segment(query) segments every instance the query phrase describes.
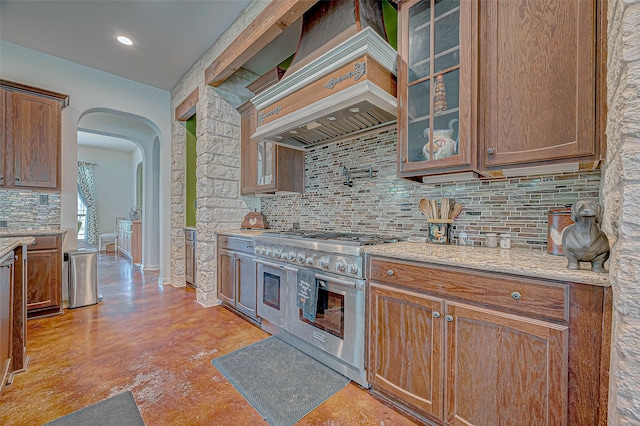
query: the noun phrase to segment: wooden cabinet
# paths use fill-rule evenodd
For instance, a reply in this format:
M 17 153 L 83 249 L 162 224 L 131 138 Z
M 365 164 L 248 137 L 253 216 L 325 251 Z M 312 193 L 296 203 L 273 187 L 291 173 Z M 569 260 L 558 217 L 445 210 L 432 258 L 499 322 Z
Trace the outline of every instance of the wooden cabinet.
M 61 109 L 68 104 L 68 96 L 1 80 L 0 104 L 2 105 L 2 116 L 1 120 L 3 136 L 0 151 L 3 160 L 0 164 L 0 185 L 9 188 L 60 190 L 61 140 Z
M 196 244 L 196 231 L 192 229 L 185 229 L 185 280 L 187 284 L 195 287 L 196 267 L 196 258 L 195 254 Z
M 604 52 L 597 51 L 600 35 L 597 24 L 598 9 L 604 2 L 585 0 L 567 0 L 559 2 L 548 2 L 540 0 L 489 0 L 480 3 L 480 102 L 478 107 L 482 114 L 479 122 L 481 131 L 479 138 L 481 166 L 492 169 L 535 162 L 562 161 L 588 161 L 600 159 L 598 115 L 605 113 L 599 104 L 597 91 L 603 83 L 598 64 Z
M 427 0 L 406 0 L 399 4 L 398 95 L 398 176 L 418 180 L 428 175 L 469 172 L 491 176 L 500 175 L 501 169 L 561 163 L 593 162 L 602 159 L 604 151 L 604 32 L 606 17 L 605 3 L 597 0 L 570 0 L 559 2 L 536 0 L 443 1 Z
M 14 255 L 13 251 L 8 254 L 0 258 L 0 395 L 9 374 L 12 370 L 12 327 L 13 319 L 12 315 L 13 307 L 13 296 L 12 292 L 14 279 Z
M 304 193 L 304 162 L 305 152 L 250 138 L 257 129 L 257 110 L 250 101 L 237 108 L 241 115 L 241 195 L 270 195 L 278 193 Z M 256 95 L 276 83 L 282 75 L 282 71 L 274 68 L 246 87 Z
M 444 323 L 446 330 L 445 372 L 447 372 L 445 396 L 447 400 L 445 418 L 449 424 L 481 425 L 502 424 L 516 425 L 567 424 L 568 392 L 567 358 L 568 326 L 506 313 L 448 301 L 446 305 Z
M 476 169 L 477 159 L 475 113 L 474 103 L 476 99 L 475 68 L 477 61 L 477 2 L 448 0 L 437 2 L 430 0 L 411 0 L 400 3 L 398 33 L 398 173 L 399 177 L 418 178 L 427 174 L 457 172 Z
M 0 87 L 0 133 L 2 136 L 2 140 L 0 140 L 0 188 L 6 187 L 6 170 L 8 167 L 6 159 L 7 157 L 7 139 L 9 135 L 9 130 L 6 125 L 8 118 L 10 121 L 10 114 L 7 110 L 7 100 L 8 92 Z
M 62 302 L 61 298 L 62 286 L 62 235 L 48 235 L 44 236 L 35 236 L 35 244 L 27 247 L 27 313 L 29 318 L 53 314 L 62 313 Z
M 142 264 L 142 222 L 138 220 L 131 221 L 118 219 L 117 223 L 118 239 L 118 251 L 124 256 L 129 258 L 135 264 Z
M 367 258 L 369 269 L 368 328 L 368 379 L 374 392 L 424 421 L 436 424 L 484 425 L 491 424 L 606 424 L 607 376 L 610 329 L 611 293 L 609 288 L 461 270 L 371 256 Z
M 218 297 L 227 306 L 242 314 L 252 321 L 257 322 L 257 269 L 253 252 L 253 240 L 237 237 L 231 237 L 218 235 L 218 274 L 217 278 L 218 288 Z
M 444 313 L 444 301 L 427 295 L 374 283 L 369 286 L 369 329 L 368 380 L 374 389 L 415 410 L 441 419 L 443 414 L 443 380 L 444 372 L 442 363 L 443 343 L 443 330 L 442 321 L 435 317 Z

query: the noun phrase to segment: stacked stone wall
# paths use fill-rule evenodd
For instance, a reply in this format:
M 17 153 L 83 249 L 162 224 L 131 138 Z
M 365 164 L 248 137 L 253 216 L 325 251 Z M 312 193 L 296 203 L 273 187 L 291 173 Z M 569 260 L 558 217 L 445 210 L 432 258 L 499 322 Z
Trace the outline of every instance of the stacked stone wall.
M 226 86 L 218 90 L 206 85 L 204 80 L 205 70 L 253 20 L 270 3 L 263 0 L 254 0 L 215 43 L 191 68 L 172 90 L 171 107 L 173 111 L 194 90 L 199 90 L 199 100 L 196 106 L 196 127 L 197 147 L 196 170 L 196 198 L 197 202 L 196 225 L 196 297 L 198 302 L 206 306 L 217 305 L 216 278 L 216 243 L 214 230 L 219 229 L 237 229 L 249 209 L 247 203 L 253 208 L 257 207 L 255 200 L 240 197 L 240 116 L 232 105 L 236 106 L 244 99 L 233 92 L 241 92 L 248 82 L 243 80 L 257 77 L 241 71 L 229 79 L 232 90 L 226 90 Z M 172 131 L 171 164 L 171 258 L 170 263 L 171 284 L 177 287 L 185 286 L 184 268 L 185 252 L 184 228 L 185 220 L 185 158 L 186 130 L 183 123 L 174 120 Z
M 614 295 L 609 407 L 609 425 L 640 425 L 640 0 L 610 0 L 608 4 L 608 44 L 607 89 L 608 118 L 607 123 L 607 158 L 602 185 L 601 195 L 605 208 L 603 227 L 613 244 L 610 261 L 610 277 Z

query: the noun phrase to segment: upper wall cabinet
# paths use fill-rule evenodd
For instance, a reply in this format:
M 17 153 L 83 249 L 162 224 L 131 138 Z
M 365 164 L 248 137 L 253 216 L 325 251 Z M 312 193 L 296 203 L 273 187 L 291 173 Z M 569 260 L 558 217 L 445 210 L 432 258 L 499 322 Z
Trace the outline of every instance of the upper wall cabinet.
M 238 109 L 241 115 L 241 195 L 272 195 L 278 193 L 304 193 L 304 162 L 305 152 L 277 145 L 267 141 L 256 140 L 251 137 L 255 132 L 257 127 L 257 110 L 249 100 Z M 256 95 L 276 83 L 282 75 L 282 71 L 275 67 L 246 87 Z
M 476 166 L 475 123 L 475 109 L 472 108 L 475 90 L 474 84 L 475 52 L 477 4 L 471 1 L 449 0 L 411 0 L 400 3 L 399 12 L 398 99 L 398 174 L 402 177 L 414 177 L 443 171 L 450 172 L 472 169 Z
M 68 96 L 1 80 L 0 103 L 2 107 L 2 141 L 0 151 L 3 155 L 0 164 L 0 185 L 6 188 L 60 190 L 61 140 L 61 109 L 68 104 Z
M 604 6 L 598 0 L 569 0 L 557 2 L 538 0 L 406 0 L 399 4 L 398 121 L 398 176 L 417 180 L 427 175 L 472 171 L 487 175 L 498 175 L 502 169 L 557 163 L 572 163 L 601 160 L 604 150 L 604 100 L 603 93 L 604 71 L 603 50 Z
M 257 111 L 251 102 L 247 102 L 238 109 L 241 114 L 241 195 L 272 195 L 278 193 L 304 193 L 304 152 L 294 149 L 276 145 L 267 141 L 261 141 L 251 138 L 257 127 Z
M 562 161 L 587 161 L 600 159 L 599 115 L 603 113 L 598 94 L 603 80 L 598 65 L 600 61 L 598 43 L 600 39 L 597 8 L 600 2 L 585 0 L 544 1 L 540 0 L 487 0 L 480 3 L 480 110 L 480 151 L 481 167 L 491 169 L 537 162 Z

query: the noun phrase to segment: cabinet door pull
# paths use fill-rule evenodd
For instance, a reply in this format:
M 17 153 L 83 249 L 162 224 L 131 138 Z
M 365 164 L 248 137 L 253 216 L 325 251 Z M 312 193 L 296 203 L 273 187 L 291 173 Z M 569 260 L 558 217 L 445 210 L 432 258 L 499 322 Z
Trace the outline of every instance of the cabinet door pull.
M 512 298 L 516 300 L 522 299 L 520 298 L 522 297 L 520 293 L 516 291 L 515 291 L 511 293 Z
M 494 155 L 495 153 L 495 149 L 493 148 L 488 148 L 487 151 L 486 151 L 488 155 Z
M 387 271 L 387 273 L 390 277 L 391 276 L 394 274 L 394 271 L 390 269 L 390 270 Z
M 434 318 L 439 318 L 441 316 L 439 312 L 435 311 L 434 311 L 432 315 L 433 315 Z
M 453 316 L 449 315 L 447 315 L 446 314 L 445 319 L 448 322 L 452 322 L 453 320 Z

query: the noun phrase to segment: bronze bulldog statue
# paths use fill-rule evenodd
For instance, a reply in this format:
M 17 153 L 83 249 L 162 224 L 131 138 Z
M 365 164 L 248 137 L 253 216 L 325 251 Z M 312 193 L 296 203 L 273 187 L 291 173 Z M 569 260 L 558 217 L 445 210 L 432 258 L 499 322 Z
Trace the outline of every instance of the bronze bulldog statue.
M 562 238 L 562 247 L 563 253 L 568 259 L 567 269 L 577 270 L 580 269 L 580 262 L 591 262 L 591 271 L 602 273 L 607 273 L 603 265 L 609 257 L 610 248 L 607 236 L 599 227 L 599 216 L 601 212 L 601 206 L 597 201 L 591 200 L 577 200 L 571 210 L 571 218 L 575 223 L 565 228 Z

